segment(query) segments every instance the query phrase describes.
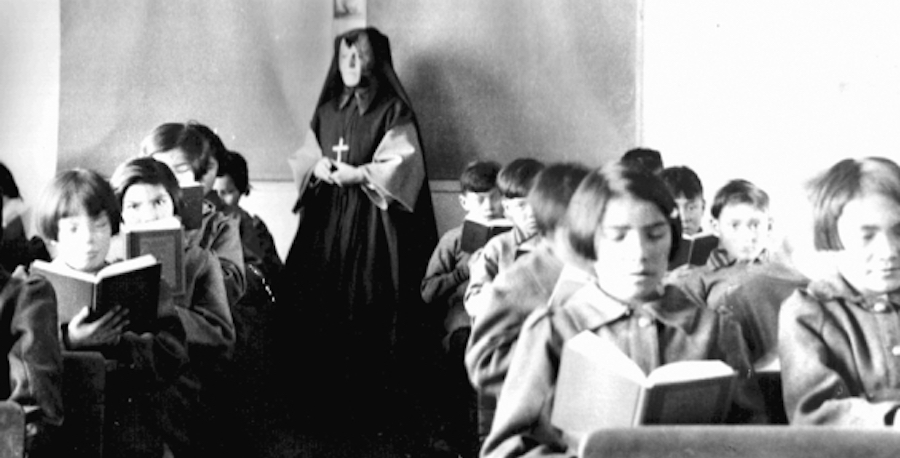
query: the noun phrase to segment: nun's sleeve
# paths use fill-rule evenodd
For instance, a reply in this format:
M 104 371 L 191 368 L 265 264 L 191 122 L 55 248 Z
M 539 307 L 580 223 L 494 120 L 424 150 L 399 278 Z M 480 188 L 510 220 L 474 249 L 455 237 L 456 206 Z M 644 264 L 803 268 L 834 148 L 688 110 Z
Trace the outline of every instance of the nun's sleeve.
M 322 156 L 322 152 L 315 134 L 312 129 L 308 129 L 305 139 L 304 144 L 295 152 L 294 156 L 288 159 L 289 166 L 291 167 L 293 178 L 299 192 L 298 201 L 299 202 L 308 186 L 315 167 L 317 163 Z

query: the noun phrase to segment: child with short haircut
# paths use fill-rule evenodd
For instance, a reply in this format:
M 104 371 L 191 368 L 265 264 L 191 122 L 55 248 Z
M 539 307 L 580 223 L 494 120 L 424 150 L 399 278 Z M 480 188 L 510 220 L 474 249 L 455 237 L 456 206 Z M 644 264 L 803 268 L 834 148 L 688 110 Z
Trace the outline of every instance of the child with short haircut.
M 708 263 L 714 270 L 740 263 L 764 263 L 768 258 L 767 248 L 771 226 L 771 218 L 769 214 L 769 197 L 766 192 L 747 180 L 736 179 L 730 181 L 716 193 L 711 210 L 713 231 L 719 236 L 719 247 L 711 253 Z
M 530 313 L 539 308 L 564 301 L 590 278 L 590 263 L 574 251 L 568 241 L 568 228 L 564 221 L 570 198 L 581 181 L 590 172 L 584 165 L 573 163 L 550 164 L 538 174 L 527 198 L 533 209 L 538 230 L 538 242 L 534 250 L 519 257 L 509 268 L 499 272 L 491 286 L 486 292 L 488 299 L 482 314 L 473 323 L 465 360 L 470 382 L 479 392 L 478 425 L 479 439 L 483 439 L 490 429 L 497 397 L 500 393 L 522 324 Z
M 719 246 L 711 252 L 706 264 L 698 268 L 673 271 L 669 280 L 714 309 L 729 309 L 740 323 L 754 365 L 773 359 L 776 345 L 778 311 L 783 301 L 796 288 L 804 285 L 807 279 L 792 267 L 770 256 L 767 249 L 771 219 L 769 215 L 769 197 L 764 191 L 747 180 L 736 179 L 730 181 L 717 192 L 711 209 L 713 230 L 718 236 Z
M 538 173 L 544 168 L 544 164 L 534 159 L 524 158 L 514 160 L 501 169 L 496 178 L 505 217 L 513 223 L 513 230 L 493 237 L 470 262 L 470 280 L 464 296 L 465 309 L 473 321 L 477 319 L 486 299 L 482 293 L 484 288 L 490 284 L 498 273 L 513 263 L 521 255 L 534 249 L 537 230 L 533 211 L 527 200 L 527 196 Z
M 559 429 L 552 426 L 550 421 L 562 348 L 566 341 L 586 329 L 614 343 L 646 372 L 664 364 L 680 360 L 721 359 L 731 365 L 745 378 L 750 372 L 738 325 L 726 314 L 711 310 L 674 287 L 662 285 L 668 262 L 680 237 L 680 223 L 672 197 L 658 176 L 619 163 L 612 163 L 586 176 L 572 197 L 567 213 L 570 243 L 581 256 L 591 260 L 595 276 L 562 303 L 539 309 L 531 314 L 522 327 L 501 393 L 491 431 L 482 449 L 482 457 L 558 454 L 572 455 L 576 452 L 568 448 Z
M 202 432 L 216 426 L 218 435 L 225 433 L 214 414 L 219 407 L 210 404 L 235 401 L 218 397 L 219 393 L 215 391 L 221 384 L 235 345 L 236 333 L 226 294 L 223 275 L 218 259 L 209 249 L 185 243 L 183 260 L 185 273 L 185 294 L 174 300 L 175 309 L 184 326 L 191 364 L 202 384 L 199 407 L 203 409 L 203 428 L 195 425 L 191 429 L 193 453 L 210 452 L 202 448 L 208 443 L 211 432 Z M 182 207 L 181 189 L 175 176 L 165 164 L 148 157 L 141 157 L 122 163 L 116 170 L 110 180 L 115 192 L 115 197 L 122 207 L 122 220 L 125 227 L 138 225 L 178 216 Z
M 461 247 L 463 224 L 447 231 L 441 238 L 431 257 L 421 284 L 421 294 L 424 302 L 440 309 L 446 311 L 444 323 L 446 333 L 444 338 L 445 348 L 449 348 L 452 334 L 457 330 L 468 329 L 471 321 L 463 305 L 463 298 L 469 279 L 469 263 L 471 254 L 463 251 Z M 500 166 L 497 162 L 489 161 L 476 161 L 469 164 L 460 176 L 461 194 L 458 201 L 466 213 L 466 218 L 487 221 L 499 218 L 503 215 L 496 181 Z M 469 334 L 466 330 L 463 336 L 459 338 L 464 346 Z
M 844 159 L 814 179 L 808 186 L 813 212 L 813 236 L 816 251 L 829 254 L 835 272 L 812 280 L 806 288 L 796 291 L 782 306 L 779 319 L 779 351 L 781 362 L 785 409 L 792 424 L 847 426 L 869 428 L 900 428 L 897 413 L 900 408 L 900 318 L 897 311 L 900 306 L 900 166 L 887 158 Z
M 266 278 L 270 280 L 276 278 L 283 267 L 283 263 L 277 253 L 272 235 L 263 221 L 256 215 L 251 215 L 239 205 L 241 197 L 249 195 L 250 191 L 248 168 L 246 160 L 240 153 L 232 151 L 226 151 L 222 156 L 218 169 L 218 175 L 214 182 L 213 187 L 222 202 L 222 210 L 227 214 L 236 214 L 240 219 L 240 230 L 243 244 L 246 249 L 251 251 L 254 255 L 245 259 L 247 265 L 252 265 L 261 269 Z
M 677 205 L 683 228 L 681 243 L 669 266 L 670 270 L 688 264 L 700 266 L 706 263 L 711 252 L 715 249 L 719 242 L 718 238 L 710 234 L 703 234 L 702 220 L 705 208 L 705 202 L 701 180 L 693 170 L 685 166 L 676 166 L 666 168 L 661 172 L 660 176 L 673 196 Z
M 620 159 L 621 162 L 630 166 L 641 168 L 653 174 L 658 175 L 664 170 L 664 164 L 660 152 L 654 149 L 642 147 L 637 147 L 626 151 Z
M 4 331 L 0 335 L 0 345 L 5 351 L 5 372 L 9 375 L 5 390 L 0 390 L 0 399 L 6 399 L 20 405 L 26 413 L 25 452 L 28 457 L 57 457 L 60 450 L 58 432 L 63 421 L 62 378 L 63 365 L 57 334 L 57 304 L 53 287 L 40 276 L 27 274 L 24 267 L 18 267 L 14 273 L 10 274 L 0 266 L 0 325 Z M 3 234 L 3 201 L 0 199 L 0 238 Z
M 463 306 L 463 298 L 469 278 L 469 263 L 471 254 L 462 250 L 463 224 L 447 231 L 441 238 L 431 257 L 421 284 L 421 295 L 424 302 L 436 311 L 443 323 L 443 347 L 447 356 L 441 371 L 444 375 L 441 382 L 447 385 L 443 397 L 446 401 L 441 408 L 449 444 L 456 450 L 472 449 L 466 442 L 472 435 L 468 424 L 470 402 L 473 396 L 463 365 L 464 353 L 471 329 L 471 319 Z M 460 204 L 466 213 L 465 218 L 480 221 L 491 221 L 503 216 L 496 179 L 501 166 L 495 161 L 473 161 L 466 167 L 460 176 Z
M 88 304 L 69 322 L 61 325 L 60 331 L 63 348 L 69 351 L 99 351 L 116 365 L 107 374 L 105 396 L 106 431 L 104 436 L 106 452 L 120 456 L 162 456 L 166 447 L 177 456 L 188 452 L 187 428 L 196 400 L 198 383 L 189 370 L 185 329 L 172 303 L 165 294 L 161 294 L 154 331 L 139 334 L 124 330 L 128 323 L 127 309 L 116 307 L 95 321 L 88 321 Z M 34 212 L 38 234 L 55 247 L 56 258 L 52 261 L 79 271 L 94 273 L 107 265 L 106 258 L 112 237 L 119 232 L 120 212 L 116 197 L 107 181 L 94 171 L 75 169 L 59 173 L 45 190 Z M 116 427 L 128 424 L 138 436 L 123 434 Z
M 167 123 L 157 126 L 141 143 L 141 156 L 149 156 L 167 165 L 172 171 L 181 186 L 201 184 L 205 193 L 201 228 L 188 230 L 188 242 L 213 251 L 219 259 L 224 276 L 229 303 L 232 307 L 246 291 L 245 255 L 251 252 L 244 250 L 241 241 L 239 221 L 236 217 L 228 217 L 219 210 L 222 205 L 218 195 L 212 188 L 217 174 L 218 166 L 217 156 L 221 156 L 220 149 L 225 149 L 220 140 L 208 127 L 192 121 L 187 123 Z
M 527 316 L 534 310 L 547 305 L 552 300 L 564 300 L 570 291 L 567 285 L 586 281 L 591 273 L 590 263 L 574 251 L 568 241 L 569 230 L 565 223 L 565 215 L 571 198 L 581 181 L 590 172 L 584 165 L 571 163 L 550 164 L 538 174 L 528 200 L 534 212 L 539 238 L 537 246 L 532 252 L 523 255 L 508 268 L 498 274 L 491 287 L 485 309 L 473 324 L 472 333 L 466 353 L 466 364 L 473 386 L 485 393 L 495 396 L 499 394 L 521 326 Z M 560 285 L 560 279 L 574 280 Z

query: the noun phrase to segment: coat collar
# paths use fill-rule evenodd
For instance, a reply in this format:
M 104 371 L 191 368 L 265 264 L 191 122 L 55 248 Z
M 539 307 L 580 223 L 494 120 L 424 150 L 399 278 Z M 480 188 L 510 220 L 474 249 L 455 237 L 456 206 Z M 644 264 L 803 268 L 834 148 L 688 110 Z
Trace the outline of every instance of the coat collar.
M 838 300 L 843 300 L 857 305 L 866 310 L 878 313 L 885 312 L 893 309 L 900 308 L 900 291 L 896 291 L 888 293 L 875 295 L 863 295 L 849 284 L 842 276 L 836 274 L 831 277 L 811 281 L 807 287 L 807 292 L 816 299 L 821 301 Z
M 355 99 L 359 114 L 362 115 L 370 108 L 377 92 L 377 82 L 373 79 L 369 85 L 365 87 L 345 88 L 339 100 L 339 109 L 342 110 L 351 102 L 351 99 Z
M 688 333 L 692 330 L 696 315 L 699 311 L 700 305 L 690 299 L 677 287 L 667 284 L 658 298 L 638 304 L 627 304 L 611 297 L 600 288 L 598 284 L 594 278 L 587 286 L 582 289 L 579 303 L 585 304 L 579 315 L 582 327 L 594 331 L 617 320 L 635 315 L 648 318 L 662 323 L 666 326 L 681 329 Z
M 739 263 L 738 260 L 730 255 L 724 248 L 716 248 L 711 252 L 706 264 L 713 270 L 716 270 L 732 266 Z M 749 261 L 739 262 L 745 264 L 760 264 L 765 262 L 769 259 L 768 249 L 763 249 L 755 258 Z

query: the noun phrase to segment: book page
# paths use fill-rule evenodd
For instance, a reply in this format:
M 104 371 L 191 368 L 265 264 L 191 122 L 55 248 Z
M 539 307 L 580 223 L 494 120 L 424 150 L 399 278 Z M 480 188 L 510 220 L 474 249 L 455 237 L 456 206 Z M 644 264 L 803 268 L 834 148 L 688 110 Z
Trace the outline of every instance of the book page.
M 647 378 L 648 386 L 671 383 L 688 380 L 696 380 L 731 376 L 736 373 L 734 369 L 722 361 L 718 360 L 694 360 L 690 361 L 678 361 L 663 365 L 653 370 Z
M 80 271 L 69 267 L 60 261 L 48 262 L 39 259 L 32 262 L 32 268 L 49 272 L 53 272 L 65 276 L 81 280 L 90 283 L 96 283 L 100 280 L 96 275 L 89 273 Z
M 591 431 L 605 427 L 627 427 L 633 424 L 645 377 L 640 368 L 614 344 L 588 331 L 584 331 L 566 342 L 563 348 L 550 423 L 562 430 L 567 442 L 574 443 Z
M 123 273 L 141 269 L 158 263 L 155 257 L 151 253 L 134 258 L 125 260 L 111 264 L 98 272 L 96 276 L 99 278 L 105 278 L 117 275 Z

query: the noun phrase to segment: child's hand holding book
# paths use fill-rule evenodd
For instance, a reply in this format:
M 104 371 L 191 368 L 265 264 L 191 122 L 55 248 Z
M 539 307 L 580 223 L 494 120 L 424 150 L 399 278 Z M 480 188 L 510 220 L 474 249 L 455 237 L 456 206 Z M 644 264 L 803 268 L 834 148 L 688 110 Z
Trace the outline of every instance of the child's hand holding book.
M 73 349 L 98 347 L 117 344 L 124 329 L 130 323 L 127 317 L 129 310 L 117 305 L 95 321 L 87 321 L 91 310 L 85 305 L 69 322 L 67 328 L 69 347 Z

